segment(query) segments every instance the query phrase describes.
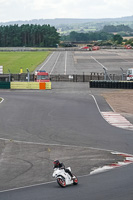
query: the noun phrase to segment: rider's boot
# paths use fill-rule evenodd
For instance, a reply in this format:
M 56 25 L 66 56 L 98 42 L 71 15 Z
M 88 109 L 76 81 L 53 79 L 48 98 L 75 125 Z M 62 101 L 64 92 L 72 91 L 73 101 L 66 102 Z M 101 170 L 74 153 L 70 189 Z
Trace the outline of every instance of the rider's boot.
M 75 176 L 71 177 L 71 180 L 74 180 L 75 178 Z

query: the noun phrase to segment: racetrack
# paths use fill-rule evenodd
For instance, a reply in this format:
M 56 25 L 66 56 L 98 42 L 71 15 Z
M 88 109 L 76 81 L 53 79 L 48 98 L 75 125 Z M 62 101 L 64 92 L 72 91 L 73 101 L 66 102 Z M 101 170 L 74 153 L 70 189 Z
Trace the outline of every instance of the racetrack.
M 51 53 L 51 56 L 42 64 L 37 68 L 39 69 L 43 69 L 50 73 L 51 74 L 69 74 L 67 75 L 77 74 L 82 75 L 83 73 L 87 75 L 91 73 L 91 72 L 100 73 L 104 73 L 103 67 L 107 68 L 108 74 L 116 74 L 120 75 L 122 74 L 121 67 L 124 71 L 125 74 L 127 70 L 127 69 L 133 66 L 132 50 L 125 50 L 127 49 L 119 50 L 108 50 L 104 50 L 102 49 L 98 51 L 58 51 Z
M 90 89 L 88 83 L 64 83 L 52 83 L 52 91 L 2 91 L 0 96 L 5 99 L 0 105 L 0 138 L 6 138 L 6 141 L 2 139 L 0 144 L 1 148 L 0 150 L 1 154 L 0 164 L 1 176 L 6 174 L 3 179 L 5 184 L 2 190 L 20 187 L 24 187 L 21 189 L 15 189 L 8 191 L 4 191 L 0 193 L 0 199 L 5 200 L 14 200 L 19 199 L 28 200 L 57 199 L 61 198 L 66 199 L 70 198 L 99 200 L 100 199 L 117 200 L 115 199 L 126 200 L 133 200 L 133 192 L 132 188 L 133 180 L 132 174 L 133 164 L 99 174 L 93 175 L 88 175 L 92 168 L 105 165 L 120 159 L 112 156 L 109 152 L 115 151 L 133 154 L 133 131 L 126 130 L 114 127 L 107 123 L 100 114 L 98 108 L 102 111 L 111 111 L 111 108 L 99 94 Z M 60 188 L 55 182 L 44 184 L 47 180 L 51 181 L 52 165 L 52 160 L 57 157 L 68 166 L 69 164 L 79 177 L 79 185 L 65 188 L 65 189 Z M 64 73 L 63 64 L 65 60 L 61 60 L 58 66 Z M 24 186 L 33 184 L 39 184 L 41 185 L 25 187 Z M 69 71 L 68 65 L 66 64 L 66 72 Z M 52 63 L 52 56 L 49 62 Z M 12 170 L 16 168 L 19 171 Z M 71 62 L 66 60 L 65 63 Z M 56 59 L 59 58 L 57 54 Z M 53 67 L 53 74 L 55 69 Z M 67 55 L 68 58 L 70 51 Z M 97 108 L 96 101 L 98 105 Z M 8 170 L 3 170 L 7 168 Z

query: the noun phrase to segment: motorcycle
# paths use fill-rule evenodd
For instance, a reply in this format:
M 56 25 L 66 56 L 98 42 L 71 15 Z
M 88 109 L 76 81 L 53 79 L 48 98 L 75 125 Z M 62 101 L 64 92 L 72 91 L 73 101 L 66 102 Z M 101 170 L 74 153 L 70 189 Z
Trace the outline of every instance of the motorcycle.
M 74 174 L 72 179 L 71 176 L 67 173 L 66 173 L 64 169 L 55 168 L 53 173 L 53 177 L 56 178 L 57 182 L 61 187 L 65 187 L 69 185 L 73 185 L 71 184 L 76 185 L 78 184 L 78 179 Z M 71 168 L 69 167 L 65 169 L 69 169 L 71 172 Z

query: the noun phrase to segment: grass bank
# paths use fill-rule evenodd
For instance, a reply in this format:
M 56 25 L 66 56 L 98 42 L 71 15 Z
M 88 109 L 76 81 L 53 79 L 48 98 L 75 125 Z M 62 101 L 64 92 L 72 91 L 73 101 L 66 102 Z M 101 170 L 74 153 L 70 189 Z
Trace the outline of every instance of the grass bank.
M 26 68 L 28 68 L 30 72 L 34 71 L 36 67 L 44 61 L 50 53 L 51 52 L 43 52 L 0 52 L 0 66 L 1 64 L 4 68 L 4 73 L 9 73 L 8 70 L 9 69 L 11 73 L 20 73 L 20 68 L 22 68 L 24 73 L 25 71 L 26 73 Z

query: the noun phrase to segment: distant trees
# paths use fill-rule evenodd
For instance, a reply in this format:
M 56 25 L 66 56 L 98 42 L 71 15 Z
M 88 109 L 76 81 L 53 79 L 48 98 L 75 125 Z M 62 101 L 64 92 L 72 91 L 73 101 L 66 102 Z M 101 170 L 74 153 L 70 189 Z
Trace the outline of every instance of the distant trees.
M 56 27 L 52 27 L 49 25 L 36 25 L 30 24 L 32 25 L 27 24 L 25 25 L 20 25 L 22 26 L 14 25 L 4 26 L 0 26 L 0 46 L 3 47 L 13 47 L 17 46 L 36 47 L 49 47 L 56 46 L 57 43 L 59 43 L 60 37 L 55 28 Z
M 71 32 L 70 33 L 70 34 L 66 36 L 66 35 L 61 37 L 61 40 L 65 42 L 66 41 L 71 43 L 72 42 L 78 43 L 79 42 L 84 42 L 88 43 L 89 42 L 93 42 L 93 44 L 98 45 L 109 45 L 107 46 L 112 45 L 117 45 L 122 44 L 123 40 L 123 37 L 119 34 L 115 34 L 115 35 L 110 33 L 99 31 L 95 32 L 81 33 L 80 33 L 73 31 Z
M 120 25 L 115 26 L 113 25 L 105 25 L 102 30 L 102 31 L 110 33 L 119 32 L 133 32 L 133 28 L 132 30 L 129 26 L 122 24 Z
M 129 45 L 133 46 L 133 38 L 132 38 L 128 40 L 126 39 L 125 41 L 124 39 L 125 45 Z
M 62 41 L 66 41 L 77 42 L 82 41 L 86 42 L 91 41 L 104 40 L 108 40 L 112 39 L 113 35 L 108 33 L 99 31 L 97 32 L 80 33 L 73 31 L 71 32 L 70 33 L 70 34 L 66 36 L 62 36 L 61 39 Z
M 113 36 L 113 41 L 117 43 L 117 44 L 121 44 L 123 41 L 123 39 L 121 35 L 117 34 Z

